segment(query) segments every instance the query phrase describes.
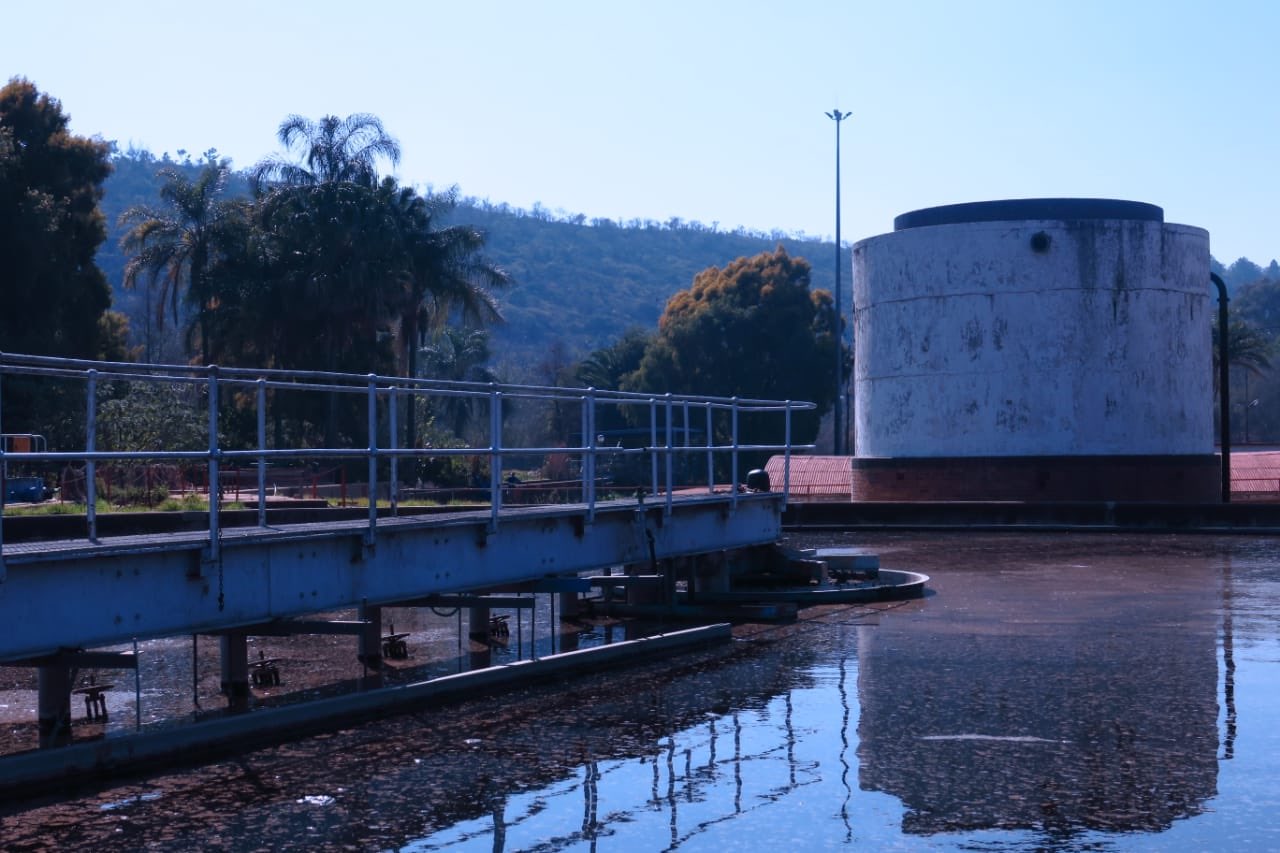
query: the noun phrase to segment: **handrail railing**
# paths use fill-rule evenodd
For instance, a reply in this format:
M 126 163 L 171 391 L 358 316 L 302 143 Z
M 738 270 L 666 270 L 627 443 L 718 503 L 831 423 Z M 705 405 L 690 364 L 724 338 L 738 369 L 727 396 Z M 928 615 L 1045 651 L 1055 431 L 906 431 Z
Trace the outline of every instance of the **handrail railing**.
M 783 452 L 788 466 L 793 451 L 812 449 L 812 445 L 792 445 L 793 413 L 814 409 L 813 403 L 679 394 L 656 395 L 600 389 L 453 381 L 298 370 L 256 370 L 232 367 L 102 362 L 0 353 L 0 391 L 13 376 L 84 383 L 85 395 L 83 450 L 50 450 L 43 446 L 15 453 L 8 444 L 0 444 L 0 463 L 79 463 L 84 465 L 87 538 L 97 540 L 97 463 L 200 461 L 207 469 L 209 496 L 209 539 L 205 558 L 213 563 L 219 559 L 220 465 L 242 463 L 257 468 L 258 526 L 266 526 L 266 469 L 272 461 L 363 458 L 367 461 L 369 512 L 367 542 L 373 543 L 378 519 L 379 463 L 387 461 L 390 514 L 397 514 L 400 460 L 458 456 L 489 458 L 490 527 L 497 529 L 503 504 L 504 460 L 515 455 L 567 454 L 580 457 L 581 496 L 590 524 L 598 501 L 599 463 L 649 456 L 651 494 L 665 494 L 664 509 L 669 515 L 676 488 L 705 488 L 708 493 L 716 493 L 716 459 L 728 457 L 731 501 L 736 506 L 741 479 L 740 455 L 749 452 Z M 124 450 L 104 447 L 99 434 L 99 396 L 116 382 L 185 384 L 204 388 L 207 401 L 207 441 L 201 446 Z M 306 447 L 268 447 L 268 392 L 364 396 L 367 434 L 360 446 Z M 423 399 L 458 398 L 485 402 L 488 412 L 487 444 L 420 447 L 401 445 L 399 412 Z M 578 405 L 582 414 L 580 443 L 570 446 L 523 446 L 506 444 L 503 430 L 504 404 L 529 400 Z M 642 447 L 608 447 L 597 430 L 602 410 L 648 408 L 649 443 Z M 256 407 L 256 447 L 229 447 L 220 433 L 220 420 L 231 406 L 243 407 Z M 779 443 L 742 443 L 741 418 L 779 418 Z M 677 459 L 706 454 L 705 482 L 678 476 Z M 691 414 L 705 411 L 705 442 L 690 444 Z M 790 478 L 787 470 L 782 487 L 784 506 Z M 718 412 L 722 423 L 719 437 L 714 430 Z M 3 554 L 0 550 L 0 581 L 4 578 Z

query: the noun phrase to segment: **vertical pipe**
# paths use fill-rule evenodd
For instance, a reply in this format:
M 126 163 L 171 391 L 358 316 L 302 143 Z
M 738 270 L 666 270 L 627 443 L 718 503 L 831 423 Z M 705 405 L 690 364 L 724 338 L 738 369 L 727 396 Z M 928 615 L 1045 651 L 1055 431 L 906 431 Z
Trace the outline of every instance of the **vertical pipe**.
M 266 379 L 259 378 L 256 383 L 257 389 L 257 420 L 259 455 L 257 464 L 258 472 L 258 525 L 261 529 L 266 527 L 266 418 Z
M 836 391 L 833 409 L 833 450 L 835 455 L 843 455 L 845 437 L 842 419 L 845 391 L 843 378 L 842 349 L 843 336 L 842 332 L 841 239 L 840 127 L 842 121 L 850 117 L 849 113 L 836 109 L 825 114 L 836 123 L 835 180 L 835 289 L 834 297 L 835 325 L 833 332 L 835 340 L 835 369 Z
M 96 449 L 96 411 L 97 371 L 92 369 L 88 371 L 86 411 L 86 453 L 93 454 Z M 86 516 L 89 540 L 95 542 L 98 540 L 96 520 L 96 461 L 90 457 L 86 462 Z
M 1230 443 L 1229 344 L 1228 317 L 1228 293 L 1224 282 L 1219 276 L 1211 272 L 1210 277 L 1211 281 L 1217 288 L 1219 297 L 1218 312 L 1219 336 L 1219 394 L 1221 441 L 1221 502 L 1230 503 L 1231 487 Z
M 209 508 L 209 559 L 215 562 L 220 559 L 220 495 L 218 425 L 218 369 L 216 365 L 208 365 L 208 472 Z

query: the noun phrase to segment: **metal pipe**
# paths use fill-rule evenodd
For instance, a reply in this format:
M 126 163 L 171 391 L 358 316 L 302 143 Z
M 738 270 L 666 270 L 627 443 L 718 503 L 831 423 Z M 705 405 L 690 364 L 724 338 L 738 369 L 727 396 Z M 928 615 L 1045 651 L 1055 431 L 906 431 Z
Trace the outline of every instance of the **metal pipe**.
M 1221 501 L 1229 504 L 1231 495 L 1230 438 L 1229 346 L 1228 311 L 1229 296 L 1224 281 L 1215 273 L 1210 272 L 1210 280 L 1218 288 L 1218 315 L 1219 335 L 1218 339 L 1219 359 L 1219 400 L 1221 443 Z

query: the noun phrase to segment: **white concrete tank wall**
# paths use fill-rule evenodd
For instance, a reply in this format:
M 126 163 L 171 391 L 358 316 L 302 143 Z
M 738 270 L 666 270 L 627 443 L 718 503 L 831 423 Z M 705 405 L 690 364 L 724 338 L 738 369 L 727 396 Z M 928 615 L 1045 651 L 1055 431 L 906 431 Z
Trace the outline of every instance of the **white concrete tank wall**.
M 1128 202 L 1044 199 L 1013 202 L 1040 219 L 1008 215 L 1007 201 L 960 205 L 978 220 L 1007 216 L 995 221 L 947 221 L 949 216 L 933 217 L 942 224 L 898 225 L 900 230 L 861 241 L 853 247 L 856 453 L 861 457 L 919 457 L 1212 454 L 1214 450 L 1208 232 L 1198 228 L 1163 223 L 1160 208 Z M 1087 213 L 1126 213 L 1123 204 L 1158 211 L 1158 219 L 1090 218 Z

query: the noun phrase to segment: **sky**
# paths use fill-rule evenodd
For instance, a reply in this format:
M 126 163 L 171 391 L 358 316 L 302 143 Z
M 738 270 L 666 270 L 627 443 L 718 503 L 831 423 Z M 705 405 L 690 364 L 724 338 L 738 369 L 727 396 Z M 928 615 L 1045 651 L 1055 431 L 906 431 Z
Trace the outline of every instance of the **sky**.
M 1275 212 L 1280 192 L 1275 152 L 1280 145 L 1280 3 L 1269 0 L 793 0 L 789 3 L 742 0 L 590 0 L 386 0 L 365 3 L 281 0 L 203 4 L 43 1 L 6 4 L 0 19 L 0 77 L 22 76 L 61 102 L 75 132 L 174 156 L 214 149 L 242 169 L 282 150 L 274 134 L 284 117 L 373 113 L 400 143 L 404 155 L 393 172 L 404 183 L 522 207 L 621 220 L 687 221 L 830 238 L 836 233 L 836 124 L 824 114 L 835 109 L 851 114 L 840 126 L 841 241 L 847 244 L 891 230 L 896 215 L 922 207 L 999 198 L 1075 196 L 1133 199 L 1162 206 L 1167 221 L 1207 228 L 1213 255 L 1226 264 L 1244 255 L 1262 266 L 1280 254 Z

